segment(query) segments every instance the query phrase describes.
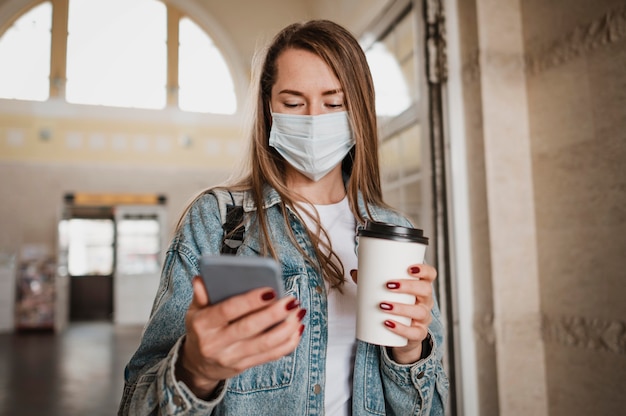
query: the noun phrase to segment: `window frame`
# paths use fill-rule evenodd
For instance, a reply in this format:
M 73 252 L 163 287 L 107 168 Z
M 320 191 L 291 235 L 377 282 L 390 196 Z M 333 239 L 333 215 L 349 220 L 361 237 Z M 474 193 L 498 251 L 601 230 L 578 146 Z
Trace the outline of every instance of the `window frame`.
M 427 230 L 432 229 L 432 195 L 433 191 L 428 178 L 431 168 L 429 135 L 430 131 L 428 109 L 429 105 L 427 92 L 427 84 L 423 63 L 419 58 L 425 56 L 424 49 L 419 41 L 423 35 L 417 32 L 413 34 L 415 41 L 415 52 L 414 57 L 417 61 L 414 67 L 416 72 L 415 76 L 420 89 L 420 93 L 403 112 L 395 116 L 379 118 L 379 139 L 381 144 L 414 126 L 418 126 L 422 140 L 422 148 L 420 164 L 421 168 L 419 172 L 411 174 L 408 178 L 400 177 L 390 183 L 382 182 L 383 189 L 398 190 L 402 193 L 402 189 L 407 186 L 406 180 L 418 181 L 421 185 L 420 228 Z M 369 49 L 373 44 L 385 38 L 404 18 L 413 13 L 412 17 L 417 20 L 414 26 L 418 31 L 421 24 L 419 0 L 401 0 L 396 2 L 368 28 L 360 38 L 361 47 L 365 50 Z M 395 207 L 402 210 L 404 207 Z
M 422 199 L 419 222 L 416 226 L 425 230 L 431 240 L 426 255 L 426 262 L 438 269 L 438 277 L 434 284 L 446 336 L 443 363 L 447 370 L 450 381 L 450 392 L 447 405 L 451 415 L 459 414 L 459 405 L 462 401 L 459 385 L 461 378 L 457 372 L 461 364 L 458 348 L 459 344 L 458 329 L 458 304 L 454 298 L 455 286 L 450 250 L 454 241 L 451 218 L 448 209 L 450 197 L 447 193 L 449 188 L 448 171 L 449 154 L 444 142 L 446 133 L 444 119 L 447 104 L 444 100 L 445 78 L 434 81 L 430 78 L 434 62 L 428 62 L 434 58 L 428 42 L 433 40 L 432 24 L 429 20 L 431 14 L 443 13 L 442 0 L 396 0 L 364 33 L 360 40 L 364 50 L 390 33 L 401 20 L 412 11 L 416 20 L 415 49 L 417 80 L 420 90 L 416 101 L 402 113 L 389 119 L 379 119 L 379 142 L 383 143 L 413 126 L 417 126 L 421 133 L 420 171 L 405 178 L 400 175 L 390 183 L 381 178 L 383 193 L 387 190 L 400 190 L 412 181 L 420 184 L 420 195 Z M 437 44 L 437 55 L 444 53 Z M 404 207 L 395 207 L 402 211 Z
M 233 122 L 241 117 L 242 109 L 249 83 L 246 71 L 241 64 L 241 60 L 226 31 L 222 29 L 220 24 L 203 9 L 183 1 L 169 0 L 155 0 L 162 2 L 167 10 L 167 68 L 166 105 L 164 109 L 152 109 L 125 107 L 116 107 L 69 103 L 65 99 L 66 66 L 69 0 L 9 0 L 0 6 L 0 15 L 9 17 L 4 21 L 0 21 L 0 37 L 10 28 L 16 20 L 33 8 L 47 1 L 52 4 L 51 58 L 50 65 L 50 93 L 47 101 L 37 102 L 26 100 L 0 99 L 0 112 L 24 114 L 31 113 L 34 107 L 42 115 L 66 116 L 64 115 L 117 119 L 121 118 L 136 121 L 154 121 L 163 119 L 163 112 L 167 116 L 182 122 L 232 126 Z M 198 113 L 181 110 L 178 106 L 178 34 L 179 20 L 185 17 L 189 18 L 207 33 L 222 55 L 228 67 L 234 86 L 234 92 L 237 105 L 235 114 Z

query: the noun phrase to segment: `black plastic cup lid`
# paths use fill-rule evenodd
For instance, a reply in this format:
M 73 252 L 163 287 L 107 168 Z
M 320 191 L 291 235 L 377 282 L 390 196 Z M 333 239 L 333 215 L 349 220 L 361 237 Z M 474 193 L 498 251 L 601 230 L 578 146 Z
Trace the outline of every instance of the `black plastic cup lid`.
M 428 245 L 428 238 L 423 235 L 423 230 L 419 229 L 372 221 L 367 221 L 364 228 L 360 229 L 358 232 L 358 236 L 385 239 L 396 241 L 413 242 Z

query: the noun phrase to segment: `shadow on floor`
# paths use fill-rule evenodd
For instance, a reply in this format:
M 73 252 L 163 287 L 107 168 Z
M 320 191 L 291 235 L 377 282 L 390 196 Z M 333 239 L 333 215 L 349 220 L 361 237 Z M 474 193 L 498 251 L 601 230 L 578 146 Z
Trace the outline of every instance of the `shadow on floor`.
M 124 367 L 138 346 L 142 328 L 137 326 L 116 326 L 109 322 L 89 322 L 85 323 L 72 323 L 64 333 L 58 334 L 51 332 L 22 332 L 10 334 L 0 334 L 0 416 L 61 416 L 115 416 L 122 393 Z

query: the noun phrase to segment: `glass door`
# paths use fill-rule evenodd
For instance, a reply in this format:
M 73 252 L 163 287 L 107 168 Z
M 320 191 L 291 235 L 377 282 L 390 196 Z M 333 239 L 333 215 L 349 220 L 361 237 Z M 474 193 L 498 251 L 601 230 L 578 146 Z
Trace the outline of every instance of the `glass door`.
M 113 311 L 112 299 L 114 252 L 114 224 L 110 209 L 92 209 L 88 216 L 86 211 L 75 213 L 59 223 L 59 277 L 60 281 L 68 280 L 69 287 L 59 291 L 59 298 L 57 302 L 63 300 L 69 303 L 69 321 L 111 320 Z
M 116 256 L 113 300 L 114 304 L 114 322 L 126 324 L 142 324 L 147 322 L 158 286 L 162 262 L 164 244 L 164 224 L 165 212 L 162 206 L 122 206 L 115 206 L 116 242 Z

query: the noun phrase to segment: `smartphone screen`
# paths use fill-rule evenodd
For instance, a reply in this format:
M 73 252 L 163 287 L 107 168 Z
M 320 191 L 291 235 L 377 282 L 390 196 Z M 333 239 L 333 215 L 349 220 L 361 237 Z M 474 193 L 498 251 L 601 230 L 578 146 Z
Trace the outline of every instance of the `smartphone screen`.
M 221 255 L 206 255 L 201 258 L 201 273 L 211 304 L 215 304 L 230 297 L 241 294 L 260 287 L 270 287 L 276 292 L 278 299 L 284 295 L 280 266 L 274 259 L 265 257 Z

